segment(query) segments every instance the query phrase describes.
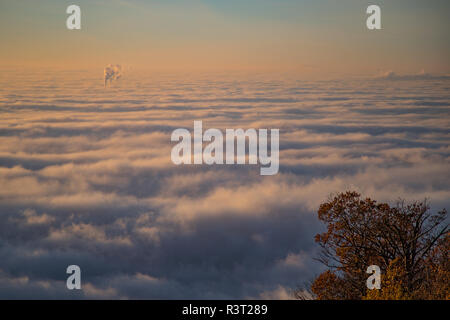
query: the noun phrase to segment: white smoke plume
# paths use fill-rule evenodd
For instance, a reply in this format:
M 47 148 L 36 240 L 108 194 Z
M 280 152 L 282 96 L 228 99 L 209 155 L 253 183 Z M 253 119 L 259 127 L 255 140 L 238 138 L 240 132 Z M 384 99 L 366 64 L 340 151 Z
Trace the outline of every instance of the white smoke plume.
M 122 75 L 122 69 L 121 65 L 114 65 L 110 64 L 106 66 L 104 70 L 104 85 L 106 88 L 108 80 L 110 81 L 110 85 L 112 81 L 115 80 L 119 79 Z

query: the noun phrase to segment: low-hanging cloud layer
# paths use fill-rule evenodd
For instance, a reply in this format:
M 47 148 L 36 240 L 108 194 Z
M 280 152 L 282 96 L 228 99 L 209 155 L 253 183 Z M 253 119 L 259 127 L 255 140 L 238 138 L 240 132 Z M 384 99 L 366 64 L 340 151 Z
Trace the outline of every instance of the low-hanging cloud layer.
M 351 189 L 383 201 L 430 198 L 434 211 L 450 205 L 449 168 L 449 79 L 435 77 L 385 77 L 379 79 L 313 82 L 270 77 L 212 76 L 185 77 L 128 75 L 127 80 L 106 91 L 101 90 L 101 79 L 80 72 L 55 74 L 35 73 L 0 74 L 0 287 L 0 298 L 289 298 L 291 289 L 320 273 L 322 269 L 313 259 L 318 251 L 312 237 L 323 228 L 317 220 L 316 209 L 332 193 Z M 205 128 L 280 128 L 280 173 L 274 176 L 260 176 L 258 166 L 175 166 L 170 159 L 170 133 L 176 128 L 192 128 L 194 120 L 202 120 Z M 66 290 L 66 266 L 78 264 L 82 271 L 82 291 Z

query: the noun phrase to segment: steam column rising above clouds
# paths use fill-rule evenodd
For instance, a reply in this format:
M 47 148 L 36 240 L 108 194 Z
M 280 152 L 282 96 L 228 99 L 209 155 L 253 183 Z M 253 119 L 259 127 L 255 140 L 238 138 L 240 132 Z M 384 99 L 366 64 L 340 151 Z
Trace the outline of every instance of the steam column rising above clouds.
M 119 79 L 122 75 L 122 69 L 121 65 L 114 65 L 110 64 L 106 66 L 104 70 L 104 84 L 105 88 L 109 79 L 110 83 L 114 80 L 115 80 Z

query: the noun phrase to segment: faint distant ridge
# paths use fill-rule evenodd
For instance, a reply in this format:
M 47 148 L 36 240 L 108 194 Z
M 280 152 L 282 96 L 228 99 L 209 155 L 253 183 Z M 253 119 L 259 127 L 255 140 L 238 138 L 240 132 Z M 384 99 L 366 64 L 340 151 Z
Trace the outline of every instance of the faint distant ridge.
M 427 73 L 423 70 L 416 74 L 403 74 L 403 75 L 395 73 L 394 71 L 387 71 L 377 75 L 373 78 L 378 79 L 399 80 L 450 80 L 450 75 L 448 74 L 435 74 Z
M 108 82 L 109 79 L 110 85 L 112 81 L 121 78 L 122 74 L 122 69 L 121 65 L 117 64 L 116 65 L 108 64 L 104 69 L 104 85 L 106 89 Z

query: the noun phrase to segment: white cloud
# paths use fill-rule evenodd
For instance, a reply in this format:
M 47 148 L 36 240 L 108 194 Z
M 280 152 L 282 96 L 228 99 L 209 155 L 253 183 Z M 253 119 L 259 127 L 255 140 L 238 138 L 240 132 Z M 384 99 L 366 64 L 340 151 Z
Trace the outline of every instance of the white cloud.
M 321 230 L 316 217 L 317 207 L 332 193 L 353 189 L 381 201 L 395 201 L 398 197 L 420 200 L 428 196 L 436 210 L 450 205 L 449 168 L 449 110 L 448 79 L 423 74 L 388 84 L 377 80 L 311 82 L 264 78 L 219 78 L 187 79 L 168 77 L 127 79 L 104 92 L 98 89 L 98 77 L 86 75 L 81 80 L 71 75 L 40 76 L 26 75 L 22 87 L 0 78 L 0 244 L 0 278 L 0 297 L 66 297 L 64 268 L 78 261 L 86 273 L 85 293 L 77 298 L 241 298 L 246 297 L 291 299 L 290 289 L 319 273 L 321 267 L 312 260 L 315 250 L 313 235 Z M 280 173 L 272 177 L 261 177 L 256 166 L 174 166 L 170 160 L 170 134 L 174 128 L 190 128 L 197 119 L 203 120 L 204 127 L 227 128 L 280 128 Z M 387 74 L 388 79 L 406 78 Z

